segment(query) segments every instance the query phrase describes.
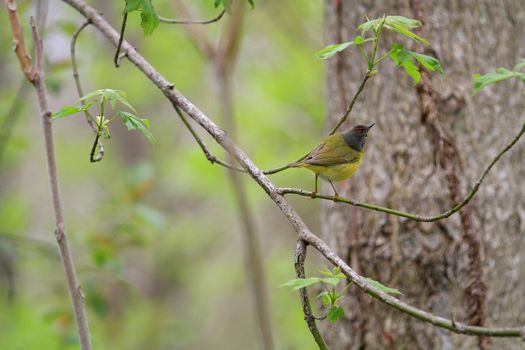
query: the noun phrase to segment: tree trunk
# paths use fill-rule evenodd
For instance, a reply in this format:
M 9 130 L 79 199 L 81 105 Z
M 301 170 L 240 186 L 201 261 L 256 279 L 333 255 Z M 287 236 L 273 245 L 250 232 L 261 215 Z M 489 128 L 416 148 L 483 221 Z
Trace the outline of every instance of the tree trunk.
M 437 214 L 452 207 L 459 194 L 465 195 L 494 156 L 514 137 L 523 124 L 524 85 L 516 81 L 503 82 L 472 97 L 471 74 L 491 71 L 500 66 L 511 68 L 525 55 L 525 47 L 521 45 L 525 27 L 525 8 L 519 0 L 491 1 L 393 1 L 374 2 L 327 0 L 326 5 L 326 44 L 349 41 L 358 34 L 355 29 L 366 17 L 375 18 L 384 14 L 420 17 L 426 23 L 421 33 L 430 42 L 435 55 L 440 59 L 446 74 L 444 80 L 433 74 L 427 85 L 434 92 L 426 96 L 424 87 L 415 87 L 409 77 L 390 62 L 383 62 L 379 68 L 380 73 L 369 80 L 344 129 L 356 124 L 375 122 L 361 169 L 352 179 L 339 185 L 339 195 L 426 215 Z M 522 160 L 525 144 L 521 141 L 495 167 L 472 202 L 462 213 L 436 223 L 421 223 L 349 206 L 327 202 L 323 203 L 323 238 L 359 273 L 401 290 L 403 300 L 441 316 L 469 323 L 491 326 L 516 326 L 525 324 L 525 189 L 521 184 L 525 174 L 525 164 Z M 323 321 L 323 332 L 331 349 L 470 349 L 479 346 L 496 349 L 517 349 L 524 345 L 519 339 L 492 339 L 487 343 L 475 338 L 451 333 L 413 319 L 371 299 L 355 288 L 350 288 L 344 300 L 345 318 L 333 326 Z M 366 65 L 356 50 L 348 49 L 327 62 L 328 130 L 340 118 L 366 72 Z M 388 48 L 392 42 L 401 42 L 414 51 L 423 52 L 422 48 L 392 33 L 385 33 L 379 47 Z M 450 143 L 448 153 L 440 149 L 433 127 L 440 128 Z M 428 118 L 425 98 L 431 95 L 436 119 Z

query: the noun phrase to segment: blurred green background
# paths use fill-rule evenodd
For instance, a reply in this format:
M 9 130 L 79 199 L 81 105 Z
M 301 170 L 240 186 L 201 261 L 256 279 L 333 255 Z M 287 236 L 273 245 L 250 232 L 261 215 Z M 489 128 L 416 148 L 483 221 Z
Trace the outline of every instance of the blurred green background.
M 100 164 L 88 162 L 93 136 L 81 114 L 62 119 L 54 124 L 56 148 L 66 222 L 82 287 L 86 296 L 95 349 L 261 349 L 252 298 L 248 288 L 240 225 L 236 206 L 225 170 L 208 162 L 161 93 L 126 59 L 118 70 L 113 65 L 114 48 L 90 26 L 81 34 L 76 49 L 85 92 L 104 88 L 123 89 L 140 116 L 149 118 L 157 143 L 152 147 L 138 132 L 128 132 L 118 123 L 112 126 L 112 139 L 105 142 L 106 156 Z M 78 349 L 65 280 L 53 234 L 54 227 L 44 154 L 42 133 L 33 90 L 27 89 L 20 114 L 10 121 L 0 161 L 0 349 Z M 323 46 L 323 4 L 322 0 L 273 1 L 255 0 L 255 9 L 247 8 L 241 47 L 235 75 L 234 97 L 240 145 L 261 169 L 273 168 L 297 159 L 318 142 L 324 126 L 324 64 L 314 58 L 314 52 Z M 277 286 L 294 277 L 293 257 L 296 233 L 259 187 L 247 180 L 249 197 L 256 219 L 266 267 L 276 345 L 280 349 L 310 349 L 316 347 L 304 321 L 297 292 Z M 200 55 L 181 26 L 161 24 L 154 34 L 145 38 L 139 25 L 139 14 L 130 15 L 126 38 L 168 79 L 218 124 L 223 126 L 213 73 L 208 61 Z M 47 79 L 52 110 L 79 103 L 72 79 L 69 51 L 71 32 L 84 20 L 61 1 L 51 1 L 44 43 L 47 62 Z M 3 10 L 0 19 L 0 128 L 5 125 L 22 77 L 14 54 L 6 14 Z M 293 169 L 272 177 L 277 185 L 311 188 L 314 177 L 307 171 Z M 90 1 L 115 27 L 119 27 L 123 1 Z M 314 230 L 318 230 L 318 203 L 302 198 L 290 199 Z M 211 18 L 217 13 L 212 0 L 186 1 L 198 18 Z M 36 11 L 31 0 L 18 2 L 29 43 L 28 17 Z M 168 0 L 153 2 L 162 16 L 178 17 Z M 225 21 L 202 27 L 205 32 L 216 41 Z M 198 130 L 215 154 L 224 158 L 224 154 L 214 141 Z M 312 270 L 320 267 L 312 254 L 309 266 Z

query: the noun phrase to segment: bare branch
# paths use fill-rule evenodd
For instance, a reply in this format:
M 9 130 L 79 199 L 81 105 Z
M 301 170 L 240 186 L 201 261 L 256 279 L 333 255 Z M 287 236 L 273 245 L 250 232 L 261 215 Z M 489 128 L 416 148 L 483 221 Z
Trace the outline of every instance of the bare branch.
M 357 99 L 363 90 L 367 81 L 369 80 L 372 75 L 372 74 L 371 70 L 368 70 L 365 75 L 355 94 L 350 103 L 347 109 L 341 117 L 340 119 L 331 131 L 329 135 L 331 135 L 335 133 L 339 128 L 347 119 L 350 114 Z
M 308 327 L 314 338 L 314 339 L 321 350 L 328 349 L 327 345 L 324 340 L 316 324 L 316 318 L 312 312 L 308 295 L 306 288 L 301 288 L 299 291 L 303 308 L 304 318 L 307 323 Z M 295 260 L 295 266 L 296 274 L 297 278 L 305 279 L 304 263 L 306 258 L 307 248 L 307 243 L 300 239 L 298 239 L 296 244 L 295 255 L 294 262 Z
M 31 17 L 31 27 L 36 50 L 36 65 L 34 68 L 23 44 L 19 45 L 17 50 L 17 56 L 20 61 L 22 69 L 28 80 L 34 85 L 36 92 L 40 109 L 44 135 L 47 163 L 47 167 L 50 183 L 55 221 L 56 226 L 55 235 L 58 244 L 62 262 L 65 271 L 68 288 L 73 307 L 73 312 L 75 317 L 81 348 L 83 350 L 91 350 L 91 343 L 87 319 L 84 304 L 84 297 L 81 291 L 77 278 L 73 260 L 65 228 L 60 195 L 56 162 L 55 158 L 53 141 L 51 113 L 48 106 L 43 67 L 43 50 L 42 43 L 37 26 Z M 6 0 L 7 7 L 10 14 L 11 21 L 14 39 L 20 44 L 21 39 L 16 36 L 22 34 L 14 0 Z
M 76 42 L 80 33 L 90 24 L 89 20 L 82 23 L 73 34 L 70 46 L 70 54 L 73 72 L 73 76 L 81 104 L 85 105 L 85 100 L 81 98 L 85 95 L 81 85 L 77 62 L 76 57 Z M 84 109 L 84 114 L 89 125 L 92 129 L 95 134 L 95 140 L 94 145 L 90 153 L 90 162 L 97 162 L 103 159 L 104 153 L 105 153 L 104 146 L 99 139 L 100 137 L 98 128 L 96 124 L 95 125 L 96 120 L 87 109 Z M 98 143 L 99 152 L 95 157 L 95 150 Z
M 242 172 L 246 172 L 246 170 L 242 168 L 236 167 L 225 162 L 214 156 L 188 120 L 178 106 L 174 103 L 172 103 L 173 107 L 183 123 L 184 123 L 187 129 L 188 129 L 203 152 L 208 161 L 209 161 L 213 164 L 216 163 L 230 170 Z
M 20 23 L 15 0 L 6 0 L 6 4 L 7 12 L 12 32 L 13 40 L 13 49 L 21 65 L 21 69 L 29 81 L 34 84 L 35 80 L 38 79 L 38 74 L 35 69 L 32 65 L 32 60 L 25 46 L 22 28 Z
M 173 84 L 168 81 L 128 43 L 124 40 L 122 48 L 129 60 L 151 80 L 164 94 L 171 102 L 176 104 L 202 127 L 228 152 L 246 169 L 255 182 L 257 182 L 281 210 L 301 239 L 313 246 L 328 260 L 333 264 L 340 267 L 342 271 L 350 280 L 370 295 L 393 308 L 420 320 L 457 333 L 471 335 L 482 335 L 500 337 L 522 337 L 525 332 L 525 327 L 513 328 L 489 328 L 467 325 L 452 321 L 429 313 L 409 305 L 385 293 L 371 285 L 361 276 L 354 271 L 327 246 L 325 242 L 312 233 L 295 210 L 286 200 L 272 183 L 228 136 L 226 132 L 219 127 L 189 100 L 176 89 Z M 119 36 L 115 29 L 94 9 L 81 0 L 62 0 L 74 8 L 93 23 L 106 38 L 116 46 L 118 42 Z
M 159 16 L 159 20 L 164 23 L 171 24 L 199 24 L 204 25 L 213 23 L 218 21 L 223 17 L 226 12 L 226 9 L 223 9 L 217 16 L 209 20 L 190 20 L 172 19 Z
M 123 16 L 119 40 L 116 51 L 114 57 L 114 64 L 117 69 L 120 65 L 120 58 L 121 46 L 124 39 L 124 35 L 127 22 L 128 12 L 125 12 Z

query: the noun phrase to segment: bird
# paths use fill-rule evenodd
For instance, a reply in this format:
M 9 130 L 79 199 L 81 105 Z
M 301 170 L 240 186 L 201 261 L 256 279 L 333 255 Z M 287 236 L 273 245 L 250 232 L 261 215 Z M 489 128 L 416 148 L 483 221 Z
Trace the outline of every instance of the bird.
M 326 179 L 330 184 L 335 193 L 336 198 L 340 196 L 331 181 L 342 181 L 349 178 L 355 174 L 361 164 L 367 141 L 368 133 L 375 123 L 368 126 L 364 125 L 358 125 L 345 132 L 337 132 L 332 134 L 327 137 L 301 160 L 290 164 L 290 167 L 297 168 L 305 168 L 315 172 L 315 186 L 311 197 L 314 197 L 317 192 L 318 177 Z

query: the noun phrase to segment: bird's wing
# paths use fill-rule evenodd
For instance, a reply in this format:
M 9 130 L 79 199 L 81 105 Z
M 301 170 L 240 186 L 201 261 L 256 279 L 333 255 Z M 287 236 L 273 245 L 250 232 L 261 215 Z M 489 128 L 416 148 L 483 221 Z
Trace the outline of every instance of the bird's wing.
M 322 165 L 326 166 L 344 164 L 357 162 L 359 158 L 359 152 L 349 147 L 342 137 L 342 134 L 339 133 L 329 136 L 326 140 L 311 151 L 310 153 L 302 162 L 306 164 L 317 165 Z

